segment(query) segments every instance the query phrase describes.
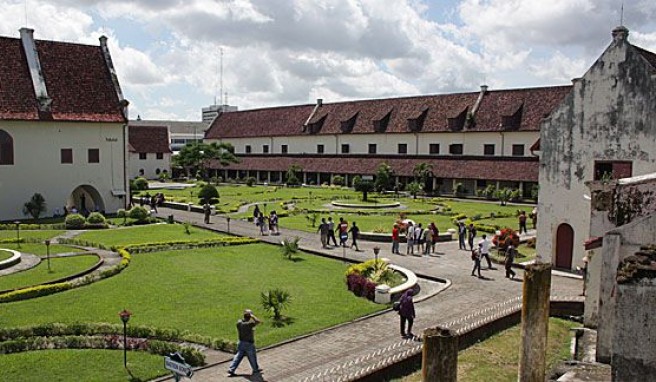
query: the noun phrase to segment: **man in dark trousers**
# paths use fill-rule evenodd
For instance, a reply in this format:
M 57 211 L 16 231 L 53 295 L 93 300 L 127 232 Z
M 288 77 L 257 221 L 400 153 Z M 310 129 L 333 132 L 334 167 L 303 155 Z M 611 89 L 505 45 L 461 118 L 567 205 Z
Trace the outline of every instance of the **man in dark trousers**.
M 327 221 L 328 227 L 328 236 L 327 243 L 330 244 L 331 240 L 336 248 L 337 244 L 337 243 L 334 230 L 335 230 L 335 225 L 332 219 L 332 217 L 328 217 L 328 223 Z
M 472 276 L 475 276 L 476 271 L 479 278 L 482 278 L 481 271 L 481 259 L 479 251 L 475 249 L 471 251 L 471 256 L 473 263 L 474 261 L 474 266 L 471 273 Z
M 488 269 L 493 269 L 491 261 L 489 254 L 490 247 L 490 243 L 487 239 L 487 238 L 486 234 L 483 234 L 481 239 L 478 244 L 479 253 L 481 258 L 481 260 L 486 259 L 488 267 Z
M 468 227 L 468 242 L 470 247 L 470 251 L 474 249 L 474 241 L 477 234 L 477 231 L 473 223 L 470 223 Z
M 515 273 L 512 269 L 512 265 L 514 261 L 516 254 L 516 250 L 512 244 L 510 244 L 507 249 L 506 251 L 504 263 L 505 267 L 506 273 L 505 277 L 508 278 L 514 279 L 515 275 Z
M 258 366 L 254 341 L 254 328 L 262 322 L 258 318 L 254 316 L 251 310 L 248 309 L 244 311 L 243 318 L 237 322 L 237 327 L 239 339 L 237 347 L 237 352 L 228 370 L 228 376 L 235 376 L 235 372 L 245 355 L 248 359 L 251 367 L 253 371 L 252 374 L 260 374 L 262 370 Z
M 204 223 L 206 224 L 210 224 L 210 220 L 211 208 L 209 204 L 210 203 L 205 203 L 203 207 L 204 219 Z
M 414 334 L 412 333 L 412 329 L 415 316 L 415 312 L 413 298 L 413 289 L 408 289 L 402 296 L 400 299 L 399 313 L 400 317 L 400 330 L 402 338 L 414 338 Z M 406 329 L 406 321 L 407 323 L 407 332 Z
M 459 222 L 458 229 L 459 249 L 462 250 L 467 250 L 466 246 L 465 239 L 467 231 L 464 223 L 463 222 Z
M 521 232 L 523 231 L 526 235 L 527 231 L 527 225 L 526 227 L 527 219 L 526 213 L 525 211 L 521 211 L 519 217 L 518 216 L 519 228 L 519 234 L 523 233 Z

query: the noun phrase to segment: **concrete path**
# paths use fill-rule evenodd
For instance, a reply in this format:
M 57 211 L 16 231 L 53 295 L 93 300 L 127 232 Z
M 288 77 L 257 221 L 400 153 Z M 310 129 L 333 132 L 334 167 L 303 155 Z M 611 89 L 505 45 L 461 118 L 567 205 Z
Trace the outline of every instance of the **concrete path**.
M 360 242 L 360 252 L 343 248 L 322 249 L 318 234 L 285 229 L 281 218 L 281 236 L 259 236 L 259 230 L 253 223 L 232 219 L 230 223 L 230 233 L 242 236 L 258 237 L 267 242 L 276 243 L 287 237 L 299 237 L 301 249 L 338 258 L 344 257 L 360 261 L 374 258 L 373 247 L 378 246 L 382 247 L 379 257 L 388 257 L 391 262 L 412 270 L 420 276 L 443 278 L 453 282 L 449 288 L 434 296 L 416 304 L 417 315 L 414 332 L 420 334 L 426 328 L 438 325 L 446 325 L 457 330 L 518 308 L 521 303 L 521 280 L 506 279 L 502 268 L 483 271 L 484 279 L 470 276 L 472 264 L 469 252 L 459 250 L 457 241 L 439 243 L 436 248 L 441 254 L 429 257 L 399 256 L 391 253 L 391 244 Z M 258 351 L 259 366 L 264 369 L 262 376 L 252 376 L 246 359 L 237 371 L 245 373 L 235 378 L 228 378 L 226 372 L 229 360 L 196 372 L 193 381 L 240 381 L 244 380 L 291 381 L 327 381 L 348 380 L 420 351 L 421 343 L 400 338 L 397 313 L 389 311 L 381 314 L 272 347 Z M 204 225 L 202 214 L 198 213 L 159 208 L 159 216 L 175 215 L 176 220 L 190 222 L 198 226 L 216 231 L 227 232 L 227 221 L 221 216 L 212 216 L 212 224 Z M 552 297 L 578 301 L 581 290 L 580 280 L 555 276 L 552 282 Z M 402 244 L 401 253 L 406 250 Z

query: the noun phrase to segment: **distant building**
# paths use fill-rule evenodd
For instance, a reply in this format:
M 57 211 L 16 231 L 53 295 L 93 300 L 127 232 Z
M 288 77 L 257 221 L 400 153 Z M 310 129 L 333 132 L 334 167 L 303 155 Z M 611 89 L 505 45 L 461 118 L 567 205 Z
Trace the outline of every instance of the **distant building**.
M 188 143 L 198 142 L 202 142 L 205 133 L 208 128 L 207 124 L 203 122 L 189 121 L 154 120 L 130 120 L 130 126 L 163 126 L 168 128 L 170 143 L 170 149 L 174 154 Z
M 422 163 L 432 165 L 433 177 L 427 186 L 428 191 L 452 195 L 457 187 L 462 195 L 473 195 L 489 186 L 516 189 L 529 198 L 538 181 L 538 159 L 530 150 L 539 137 L 540 122 L 571 92 L 571 86 L 564 86 L 490 91 L 486 85 L 478 92 L 327 103 L 319 99 L 316 104 L 278 107 L 222 113 L 213 121 L 205 137 L 207 142 L 218 141 L 232 143 L 240 162 L 226 166 L 214 165 L 217 177 L 232 178 L 256 177 L 259 182 L 284 182 L 288 168 L 293 164 L 302 167 L 301 182 L 308 184 L 331 183 L 334 176 L 339 175 L 350 185 L 355 176 L 374 175 L 379 165 L 384 162 L 393 168 L 395 182 L 406 184 L 412 181 L 415 166 Z
M 128 165 L 130 178 L 140 177 L 144 177 L 148 179 L 157 179 L 163 173 L 170 174 L 171 164 L 171 153 L 168 127 L 164 126 L 150 126 L 142 125 L 136 126 L 129 124 L 129 150 Z
M 222 105 L 211 105 L 208 107 L 202 108 L 202 121 L 208 125 L 221 113 L 226 112 L 233 112 L 238 111 L 238 106 Z
M 112 212 L 126 207 L 128 186 L 125 166 L 127 157 L 127 102 L 123 97 L 104 36 L 100 38 L 100 46 L 94 46 L 33 39 L 33 29 L 21 28 L 20 38 L 0 37 L 0 220 L 11 220 L 25 217 L 21 209 L 34 193 L 41 193 L 47 204 L 46 217 L 75 206 L 80 211 L 101 211 Z

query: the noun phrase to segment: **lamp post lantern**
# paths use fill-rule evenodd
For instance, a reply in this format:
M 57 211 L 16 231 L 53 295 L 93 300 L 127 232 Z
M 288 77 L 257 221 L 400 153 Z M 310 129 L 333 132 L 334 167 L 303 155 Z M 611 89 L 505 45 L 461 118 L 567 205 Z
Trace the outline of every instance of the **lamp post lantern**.
M 21 248 L 20 239 L 20 226 L 21 222 L 17 220 L 18 221 L 14 221 L 14 223 L 16 228 L 17 240 L 17 248 L 19 249 Z
M 50 254 L 50 250 L 49 249 L 51 242 L 49 239 L 44 241 L 46 242 L 45 243 L 47 251 L 47 262 L 48 272 L 51 272 Z
M 378 255 L 380 251 L 380 247 L 377 246 L 373 248 L 373 250 L 375 258 L 375 263 L 374 263 L 376 271 L 378 268 Z
M 127 324 L 130 318 L 132 313 L 126 309 L 122 310 L 124 311 L 119 312 L 119 314 L 120 318 L 123 323 L 124 345 L 124 367 L 127 368 Z

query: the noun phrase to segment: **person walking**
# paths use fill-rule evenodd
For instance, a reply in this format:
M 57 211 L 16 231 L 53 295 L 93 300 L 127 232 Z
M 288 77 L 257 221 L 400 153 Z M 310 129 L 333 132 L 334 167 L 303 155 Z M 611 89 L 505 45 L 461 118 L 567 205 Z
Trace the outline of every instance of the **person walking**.
M 256 203 L 253 213 L 253 220 L 256 225 L 258 222 L 258 218 L 260 214 L 260 210 L 258 205 Z
M 237 352 L 228 370 L 228 376 L 235 376 L 235 372 L 245 355 L 248 358 L 253 374 L 259 375 L 262 370 L 258 367 L 254 337 L 254 328 L 262 322 L 255 316 L 251 310 L 248 309 L 244 311 L 242 319 L 238 320 L 237 325 L 238 337 Z
M 433 241 L 433 231 L 429 228 L 428 228 L 424 230 L 423 237 L 422 239 L 424 243 L 424 255 L 427 256 L 430 254 Z
M 468 227 L 468 243 L 470 247 L 470 251 L 474 249 L 474 243 L 477 232 L 476 228 L 475 228 L 473 223 L 470 223 Z
M 414 294 L 412 289 L 408 289 L 404 293 L 400 299 L 399 313 L 400 319 L 400 333 L 403 338 L 407 338 L 411 339 L 415 337 L 412 331 L 415 315 L 415 310 L 413 298 L 413 294 Z M 406 328 L 406 322 L 407 324 L 407 331 Z
M 459 250 L 466 250 L 465 238 L 466 234 L 467 231 L 464 223 L 459 221 L 458 228 Z
M 487 238 L 486 234 L 483 234 L 481 239 L 478 244 L 478 249 L 480 254 L 481 260 L 481 262 L 483 258 L 486 259 L 488 265 L 488 269 L 493 269 L 492 267 L 491 260 L 489 254 L 490 247 L 490 243 L 487 239 Z
M 506 250 L 504 262 L 506 273 L 505 277 L 508 278 L 514 279 L 514 278 L 516 274 L 512 269 L 512 265 L 514 261 L 516 254 L 516 250 L 512 244 L 509 244 L 507 250 Z
M 471 276 L 475 276 L 476 271 L 478 276 L 478 277 L 482 279 L 481 270 L 481 258 L 480 254 L 478 250 L 475 249 L 471 251 L 471 258 L 474 263 L 473 270 L 472 268 Z
M 328 225 L 325 218 L 322 218 L 321 223 L 318 228 L 317 232 L 321 233 L 320 234 L 320 239 L 322 246 L 323 249 L 327 248 L 328 236 Z
M 525 233 L 527 233 L 527 229 L 526 224 L 527 218 L 526 213 L 525 211 L 521 211 L 519 217 L 518 216 L 519 228 L 519 234 L 521 235 L 523 229 L 524 234 Z
M 279 235 L 278 222 L 278 217 L 276 211 L 272 211 L 270 212 L 269 221 L 269 230 L 271 235 Z
M 417 247 L 417 253 L 420 257 L 423 251 L 423 233 L 424 231 L 421 223 L 418 223 L 415 228 L 414 231 L 414 242 Z
M 353 221 L 351 229 L 347 232 L 351 233 L 351 237 L 352 241 L 351 248 L 355 247 L 355 250 L 359 252 L 360 251 L 357 244 L 357 240 L 359 236 L 360 229 L 357 226 L 355 221 Z
M 339 245 L 343 247 L 346 247 L 346 243 L 348 239 L 348 224 L 341 216 L 339 219 L 340 221 L 335 231 L 339 233 L 340 241 Z
M 537 224 L 538 212 L 537 207 L 534 207 L 530 215 L 530 216 L 532 223 L 532 228 L 535 229 L 536 229 Z
M 209 203 L 206 202 L 203 206 L 204 219 L 204 223 L 206 224 L 210 224 L 210 220 L 211 208 L 209 204 Z
M 410 222 L 409 221 L 406 227 L 406 240 L 407 246 L 406 255 L 414 255 L 414 228 L 412 223 Z
M 264 235 L 268 225 L 265 218 L 264 214 L 261 211 L 257 219 L 257 225 L 259 226 L 261 235 L 263 236 Z
M 428 228 L 432 231 L 432 238 L 431 249 L 432 253 L 436 253 L 436 249 L 435 251 L 437 240 L 438 242 L 439 234 L 439 230 L 433 221 Z
M 333 219 L 332 221 L 332 217 L 328 217 L 328 222 L 327 220 L 328 228 L 328 235 L 327 242 L 329 245 L 332 239 L 332 241 L 335 247 L 337 246 L 337 242 L 335 236 L 334 229 L 335 231 L 335 225 Z
M 395 254 L 400 254 L 399 251 L 399 228 L 398 224 L 395 223 L 393 227 L 392 234 L 392 253 Z

